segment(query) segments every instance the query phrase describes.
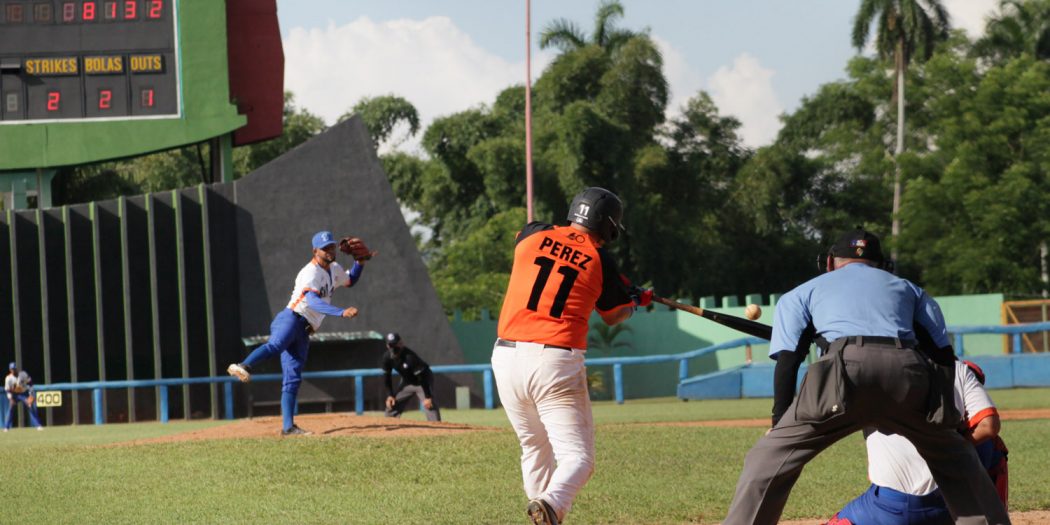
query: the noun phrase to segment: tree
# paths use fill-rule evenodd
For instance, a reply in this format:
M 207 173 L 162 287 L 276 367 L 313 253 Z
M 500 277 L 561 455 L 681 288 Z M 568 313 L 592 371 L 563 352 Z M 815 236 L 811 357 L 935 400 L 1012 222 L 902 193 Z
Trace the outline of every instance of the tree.
M 934 294 L 1003 292 L 1012 296 L 1037 297 L 1046 285 L 1040 278 L 1042 258 L 1039 248 L 1050 232 L 1050 206 L 1044 197 L 1050 190 L 1050 182 L 1045 175 L 1050 169 L 1050 122 L 1044 116 L 1050 113 L 1050 65 L 1027 54 L 984 71 L 975 60 L 959 53 L 942 53 L 925 66 L 930 92 L 938 95 L 929 99 L 931 135 L 937 137 L 936 148 L 926 155 L 904 155 L 901 160 L 916 177 L 905 196 L 901 212 L 907 222 L 901 236 L 902 244 L 923 265 L 919 276 L 928 290 Z
M 588 356 L 593 357 L 608 357 L 617 352 L 621 355 L 630 354 L 634 346 L 632 342 L 624 339 L 634 331 L 628 323 L 621 323 L 611 326 L 599 321 L 592 323 L 588 332 L 587 344 Z M 598 367 L 592 366 L 587 368 L 587 376 L 588 390 L 592 400 L 609 398 L 606 382 L 607 375 L 613 367 L 609 366 Z
M 893 58 L 896 83 L 894 95 L 897 102 L 897 132 L 895 158 L 904 152 L 905 101 L 905 73 L 912 59 L 926 60 L 932 55 L 937 42 L 948 37 L 949 17 L 940 0 L 862 0 L 854 20 L 852 43 L 859 51 L 867 44 L 871 24 L 877 19 L 878 25 L 875 41 L 875 46 L 880 58 L 886 60 Z M 898 250 L 896 243 L 900 230 L 899 212 L 902 188 L 900 165 L 896 162 L 893 187 L 892 226 L 893 245 L 891 258 L 896 261 Z
M 1000 0 L 998 12 L 987 21 L 984 35 L 975 43 L 973 51 L 976 55 L 1000 64 L 1026 53 L 1040 60 L 1050 59 L 1050 0 Z
M 564 53 L 581 49 L 589 45 L 597 46 L 607 53 L 613 53 L 637 34 L 632 31 L 616 28 L 613 23 L 624 16 L 624 8 L 618 0 L 602 0 L 595 14 L 594 29 L 589 40 L 574 22 L 564 19 L 557 19 L 548 24 L 541 33 L 539 42 L 541 49 L 556 47 Z
M 415 107 L 404 98 L 394 95 L 386 95 L 375 97 L 366 97 L 357 102 L 350 111 L 343 114 L 337 121 L 341 122 L 356 114 L 360 117 L 368 129 L 372 138 L 373 146 L 378 149 L 380 145 L 390 140 L 395 130 L 400 125 L 405 125 L 408 129 L 405 136 L 390 144 L 394 148 L 408 138 L 418 133 L 420 126 L 418 113 Z
M 233 151 L 236 177 L 244 176 L 325 130 L 326 126 L 321 118 L 296 105 L 294 95 L 286 90 L 284 94 L 283 121 L 283 127 L 282 134 L 275 138 L 262 142 L 236 148 Z

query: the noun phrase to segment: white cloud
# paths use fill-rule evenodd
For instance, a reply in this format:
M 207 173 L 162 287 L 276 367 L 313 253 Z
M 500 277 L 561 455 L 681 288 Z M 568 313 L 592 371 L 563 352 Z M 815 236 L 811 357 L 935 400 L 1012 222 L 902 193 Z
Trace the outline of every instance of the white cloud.
M 359 18 L 346 25 L 314 29 L 292 28 L 283 43 L 285 55 L 285 87 L 294 93 L 298 104 L 332 124 L 362 97 L 395 94 L 405 98 L 419 110 L 422 130 L 435 118 L 493 102 L 500 91 L 513 84 L 524 84 L 524 56 L 520 62 L 510 62 L 480 47 L 447 17 L 437 16 L 419 20 L 402 19 L 378 23 L 366 17 Z M 549 54 L 533 54 L 533 80 L 550 59 Z M 410 150 L 418 146 L 418 138 L 405 144 L 404 148 Z
M 740 134 L 744 143 L 751 147 L 766 145 L 773 141 L 781 125 L 778 117 L 784 110 L 775 92 L 771 81 L 774 74 L 774 70 L 764 68 L 756 58 L 745 52 L 737 56 L 730 67 L 722 66 L 707 81 L 708 90 L 720 113 L 734 116 L 742 122 Z
M 984 31 L 986 18 L 998 9 L 999 0 L 945 0 L 944 5 L 949 13 L 953 27 L 964 29 L 970 38 L 980 37 Z
M 702 75 L 688 64 L 685 56 L 667 41 L 655 36 L 651 37 L 662 54 L 664 67 L 663 71 L 669 85 L 669 99 L 667 109 L 668 116 L 678 115 L 688 100 L 697 94 L 704 84 Z

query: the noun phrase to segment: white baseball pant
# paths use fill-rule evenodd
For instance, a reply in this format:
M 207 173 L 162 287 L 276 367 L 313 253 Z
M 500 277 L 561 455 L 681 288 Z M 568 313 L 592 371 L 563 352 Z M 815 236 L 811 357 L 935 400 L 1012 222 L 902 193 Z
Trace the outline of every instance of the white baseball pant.
M 588 392 L 583 350 L 554 348 L 535 343 L 516 342 L 514 348 L 497 345 L 493 348 L 492 365 L 500 400 L 517 435 L 522 449 L 521 464 L 525 493 L 529 499 L 541 498 L 553 508 L 561 521 L 570 510 L 575 497 L 594 472 L 594 428 Z

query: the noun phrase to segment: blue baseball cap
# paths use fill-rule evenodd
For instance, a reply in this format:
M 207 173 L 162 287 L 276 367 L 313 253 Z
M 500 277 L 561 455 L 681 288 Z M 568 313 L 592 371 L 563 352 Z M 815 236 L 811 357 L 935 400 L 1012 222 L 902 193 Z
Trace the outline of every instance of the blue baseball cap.
M 314 249 L 322 249 L 328 246 L 336 243 L 331 232 L 329 231 L 322 231 L 315 234 L 312 239 L 312 245 Z
M 9 370 L 12 369 L 17 369 L 17 366 L 15 362 L 10 362 L 9 365 Z

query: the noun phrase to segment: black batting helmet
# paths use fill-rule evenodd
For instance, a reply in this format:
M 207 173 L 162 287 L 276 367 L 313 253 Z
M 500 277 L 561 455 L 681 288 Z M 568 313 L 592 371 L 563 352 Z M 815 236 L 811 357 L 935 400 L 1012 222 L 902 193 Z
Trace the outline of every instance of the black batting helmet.
M 595 232 L 608 243 L 616 239 L 625 230 L 622 224 L 623 210 L 623 203 L 615 194 L 603 188 L 597 187 L 588 187 L 575 196 L 570 206 L 567 218 L 570 222 L 580 224 Z
M 399 334 L 395 332 L 392 332 L 385 335 L 385 341 L 388 346 L 392 346 L 397 344 L 402 340 Z

